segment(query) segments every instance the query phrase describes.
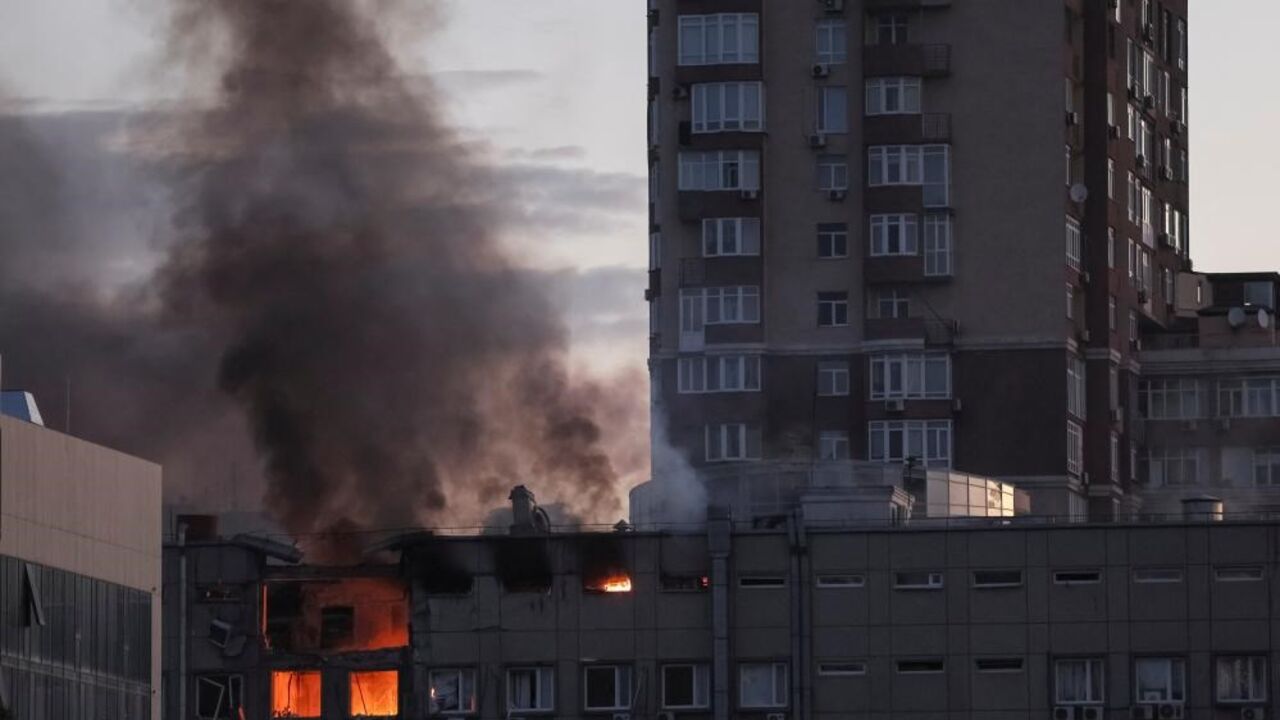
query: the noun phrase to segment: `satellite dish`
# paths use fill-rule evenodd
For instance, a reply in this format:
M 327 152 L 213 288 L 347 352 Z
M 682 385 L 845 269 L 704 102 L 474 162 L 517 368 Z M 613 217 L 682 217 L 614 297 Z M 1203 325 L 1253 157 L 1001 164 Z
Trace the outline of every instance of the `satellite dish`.
M 1243 308 L 1236 307 L 1229 310 L 1227 318 L 1229 323 L 1232 328 L 1240 328 L 1246 323 L 1246 314 Z
M 1089 192 L 1086 186 L 1080 183 L 1074 183 L 1069 190 L 1069 195 L 1072 201 L 1076 203 L 1083 203 L 1088 199 Z
M 1257 320 L 1259 325 L 1262 329 L 1266 329 L 1270 328 L 1272 318 L 1266 309 L 1259 309 L 1257 316 Z

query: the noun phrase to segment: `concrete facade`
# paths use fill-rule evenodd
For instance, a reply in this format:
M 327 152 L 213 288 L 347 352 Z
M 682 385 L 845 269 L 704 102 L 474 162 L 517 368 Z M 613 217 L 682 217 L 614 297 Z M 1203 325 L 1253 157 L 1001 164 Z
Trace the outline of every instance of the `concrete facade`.
M 19 419 L 0 415 L 0 560 L 6 564 L 0 588 L 0 707 L 31 714 L 22 717 L 119 718 L 159 717 L 160 652 L 161 472 L 158 466 Z
M 895 0 L 796 3 L 783 0 L 650 1 L 651 360 L 655 419 L 695 466 L 829 458 L 823 438 L 843 437 L 849 458 L 900 461 L 906 453 L 889 434 L 926 427 L 947 445 L 919 453 L 921 462 L 1021 483 L 1043 498 L 1047 512 L 1108 517 L 1131 510 L 1133 415 L 1127 401 L 1136 389 L 1138 336 L 1166 329 L 1174 318 L 1168 278 L 1188 269 L 1186 145 L 1186 1 L 1038 2 Z M 759 186 L 699 189 L 686 166 L 720 151 L 745 152 L 759 164 Z M 946 357 L 945 381 L 880 393 L 876 360 L 912 362 Z M 761 98 L 759 125 L 712 127 L 702 121 L 723 115 L 706 96 L 745 91 L 757 82 Z M 735 39 L 759 32 L 752 56 L 698 51 L 699 27 L 727 21 Z M 921 153 L 921 175 L 911 182 L 882 181 L 869 165 L 886 148 Z M 758 292 L 759 312 L 732 322 L 711 322 L 697 313 L 731 313 L 714 300 L 723 287 Z M 882 113 L 882 82 L 916 87 L 918 103 Z M 911 222 L 913 242 L 894 251 L 877 234 L 878 222 Z M 725 253 L 720 222 L 747 236 L 758 222 L 757 245 Z M 818 116 L 824 97 L 844 98 L 843 127 L 831 131 Z M 1089 390 L 1078 404 L 1070 397 L 1068 371 L 1082 362 Z M 846 391 L 822 393 L 824 367 L 847 371 Z M 824 180 L 831 162 L 841 163 L 848 178 L 835 193 Z M 929 154 L 947 157 L 931 189 Z M 833 228 L 844 234 L 840 252 L 823 245 Z M 823 317 L 828 302 L 844 303 L 837 323 Z M 710 380 L 727 372 L 756 378 L 745 383 Z M 1106 390 L 1113 374 L 1122 388 L 1116 402 Z M 1120 464 L 1110 463 L 1113 436 L 1120 446 Z M 1073 185 L 1088 190 L 1088 200 L 1071 194 Z

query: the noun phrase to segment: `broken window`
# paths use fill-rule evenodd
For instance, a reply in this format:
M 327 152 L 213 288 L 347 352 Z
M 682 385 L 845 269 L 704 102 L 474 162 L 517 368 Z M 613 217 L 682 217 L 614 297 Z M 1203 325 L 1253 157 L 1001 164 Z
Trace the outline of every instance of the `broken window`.
M 47 623 L 37 579 L 37 567 L 28 563 L 24 567 L 24 586 L 23 586 L 25 614 L 25 623 L 28 627 L 39 626 L 44 627 Z
M 399 687 L 399 673 L 395 670 L 351 672 L 350 676 L 350 716 L 354 718 L 375 718 L 396 717 L 399 713 L 398 691 Z
M 272 709 L 271 718 L 321 718 L 322 681 L 320 672 L 315 670 L 272 671 L 271 678 L 271 697 Z
M 525 668 L 513 668 L 507 671 L 507 711 L 549 711 L 554 709 L 554 671 L 549 667 L 527 667 Z
M 230 624 L 220 619 L 215 619 L 210 622 L 209 639 L 211 643 L 218 647 L 225 648 L 232 635 L 232 628 Z
M 627 666 L 617 666 L 601 665 L 584 668 L 585 706 L 586 710 L 624 710 L 629 708 L 631 703 L 631 668 Z
M 506 592 L 525 592 L 548 593 L 551 589 L 553 577 L 546 542 L 522 537 L 522 539 L 506 539 L 495 541 L 495 557 L 498 574 Z
M 430 691 L 431 711 L 433 715 L 474 713 L 477 709 L 475 683 L 475 671 L 470 669 L 441 669 L 430 672 Z
M 355 628 L 355 609 L 351 606 L 333 606 L 321 608 L 321 626 L 320 647 L 326 649 L 330 649 L 350 644 L 354 640 Z
M 240 720 L 243 709 L 243 676 L 222 674 L 202 676 L 196 679 L 196 691 L 197 719 L 202 720 Z

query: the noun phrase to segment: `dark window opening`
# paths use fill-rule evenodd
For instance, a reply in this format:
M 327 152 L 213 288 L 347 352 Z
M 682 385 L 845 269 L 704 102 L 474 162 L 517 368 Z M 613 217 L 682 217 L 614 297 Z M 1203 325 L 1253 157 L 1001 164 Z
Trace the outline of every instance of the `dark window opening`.
M 243 678 L 239 675 L 209 675 L 196 678 L 196 687 L 197 719 L 202 720 L 240 720 L 243 709 Z
M 505 591 L 511 593 L 549 593 L 552 587 L 553 577 L 546 541 L 540 539 L 523 538 L 495 540 L 494 550 L 498 575 Z
M 331 606 L 322 608 L 321 613 L 321 648 L 328 649 L 350 644 L 354 642 L 355 632 L 355 609 L 351 606 Z
M 663 573 L 660 577 L 660 590 L 667 592 L 702 592 L 708 590 L 710 585 L 709 577 L 705 575 L 676 575 Z

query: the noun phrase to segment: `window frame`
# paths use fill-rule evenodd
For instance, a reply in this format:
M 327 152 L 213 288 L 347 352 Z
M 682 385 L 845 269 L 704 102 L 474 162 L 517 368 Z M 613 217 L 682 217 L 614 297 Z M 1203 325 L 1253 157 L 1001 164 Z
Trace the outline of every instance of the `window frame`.
M 1186 703 L 1187 695 L 1186 670 L 1186 658 L 1165 656 L 1134 657 L 1133 666 L 1133 686 L 1135 703 L 1142 705 L 1153 704 L 1167 704 L 1182 705 Z M 1159 692 L 1159 697 L 1151 697 L 1152 691 L 1143 692 L 1141 665 L 1147 663 L 1164 663 L 1166 666 L 1163 674 L 1168 688 L 1168 692 Z
M 677 662 L 662 664 L 660 670 L 661 677 L 660 702 L 662 709 L 670 711 L 701 710 L 711 708 L 710 667 L 707 663 L 690 662 L 686 663 Z M 668 693 L 668 671 L 686 669 L 690 672 L 691 699 L 693 704 L 683 705 L 670 703 Z
M 919 115 L 922 111 L 922 97 L 923 85 L 922 78 L 915 76 L 885 76 L 865 79 L 865 94 L 864 101 L 865 113 L 867 117 L 904 115 Z M 890 103 L 891 98 L 897 103 Z
M 852 378 L 850 363 L 846 361 L 819 361 L 817 369 L 817 396 L 822 397 L 848 397 L 851 393 L 851 382 Z M 843 378 L 843 391 L 841 391 L 841 378 Z M 824 378 L 829 378 L 829 383 L 824 383 Z M 823 392 L 828 388 L 830 392 Z
M 707 258 L 718 257 L 759 256 L 761 252 L 762 222 L 759 217 L 716 217 L 701 219 L 701 243 L 702 257 Z M 726 251 L 726 246 L 731 242 L 737 246 L 735 251 Z M 732 227 L 732 232 L 725 232 Z M 732 239 L 727 238 L 732 233 Z
M 1055 658 L 1053 668 L 1053 697 L 1055 706 L 1094 706 L 1106 704 L 1106 667 L 1104 658 L 1094 657 L 1080 657 L 1078 658 Z M 1086 677 L 1088 682 L 1086 699 L 1064 699 L 1061 671 L 1064 666 L 1084 663 Z M 1098 681 L 1098 687 L 1094 687 L 1094 680 Z
M 789 708 L 790 677 L 789 664 L 784 662 L 759 661 L 761 662 L 738 662 L 738 708 L 744 710 Z M 757 704 L 748 701 L 745 696 L 746 686 L 744 682 L 746 674 L 749 670 L 766 671 L 770 672 L 771 696 L 771 701 Z
M 592 664 L 585 664 L 582 668 L 583 698 L 583 711 L 588 712 L 616 712 L 627 711 L 631 709 L 634 692 L 634 673 L 632 665 L 607 663 Z M 614 705 L 591 705 L 591 695 L 590 674 L 599 673 L 604 671 L 612 671 L 613 695 Z
M 467 716 L 476 714 L 479 710 L 478 693 L 476 684 L 477 676 L 475 667 L 449 667 L 429 668 L 428 673 L 428 702 L 430 716 Z M 467 676 L 470 675 L 470 693 L 469 698 L 471 707 L 469 709 L 445 710 L 435 708 L 437 701 L 435 695 L 436 677 L 452 674 L 457 676 L 460 700 L 468 687 Z
M 1263 654 L 1235 654 L 1233 655 L 1218 655 L 1214 657 L 1213 675 L 1214 679 L 1214 699 L 1218 705 L 1246 705 L 1267 703 L 1269 695 L 1268 657 Z M 1252 689 L 1261 689 L 1261 696 L 1255 696 L 1252 692 L 1246 697 L 1228 697 L 1223 695 L 1222 670 L 1224 661 L 1238 662 L 1246 661 L 1248 670 L 1248 683 Z
M 690 132 L 700 135 L 738 132 L 745 133 L 760 133 L 765 131 L 765 94 L 763 81 L 723 81 L 725 82 L 692 83 L 690 100 L 691 108 Z
M 713 13 L 711 14 L 680 15 L 677 22 L 677 65 L 684 67 L 719 65 L 760 64 L 760 19 L 758 13 Z M 700 32 L 698 52 L 686 47 L 688 31 Z M 732 28 L 735 47 L 732 52 L 725 49 L 724 39 L 729 35 L 728 28 Z M 713 32 L 717 35 L 714 53 L 708 50 L 707 36 Z
M 543 665 L 519 665 L 505 668 L 504 702 L 508 715 L 517 714 L 550 713 L 555 712 L 556 706 L 556 693 L 555 668 Z M 531 672 L 535 674 L 535 685 L 538 695 L 538 704 L 530 707 L 518 707 L 513 704 L 514 696 L 512 689 L 512 683 L 516 674 Z M 549 697 L 543 698 L 544 691 L 548 691 Z M 546 704 L 541 703 L 545 698 Z
M 951 420 L 877 420 L 868 423 L 868 459 L 874 462 L 897 463 L 906 461 L 912 442 L 911 433 L 919 433 L 922 453 L 917 459 L 922 467 L 930 468 L 949 469 L 954 461 L 954 428 Z M 946 457 L 929 455 L 929 444 L 937 439 L 929 436 L 934 433 L 943 433 L 946 437 L 947 453 Z M 901 434 L 902 457 L 897 457 L 891 453 L 893 441 L 892 434 L 896 432 Z M 882 453 L 876 452 L 877 445 L 881 447 Z

